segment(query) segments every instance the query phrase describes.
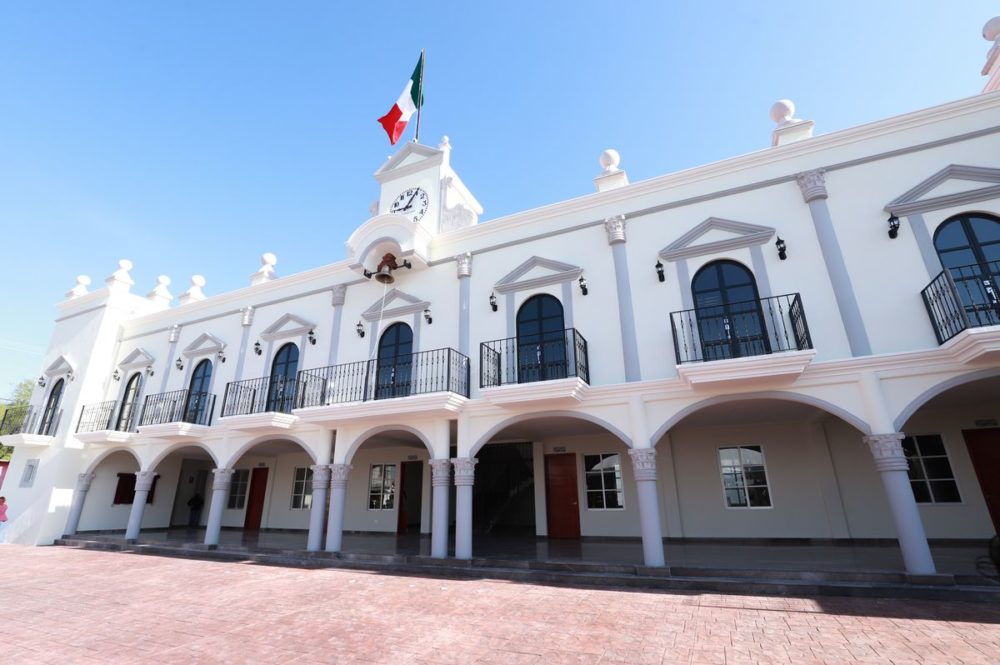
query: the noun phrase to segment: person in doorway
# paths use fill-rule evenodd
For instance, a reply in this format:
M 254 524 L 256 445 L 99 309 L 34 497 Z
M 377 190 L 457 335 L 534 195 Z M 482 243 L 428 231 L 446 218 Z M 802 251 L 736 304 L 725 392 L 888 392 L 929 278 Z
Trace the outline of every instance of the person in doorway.
M 196 491 L 186 504 L 190 508 L 188 527 L 191 528 L 195 528 L 199 526 L 201 512 L 204 504 L 204 500 L 200 493 Z
M 0 544 L 6 543 L 6 533 L 8 517 L 7 516 L 8 505 L 4 496 L 0 496 Z

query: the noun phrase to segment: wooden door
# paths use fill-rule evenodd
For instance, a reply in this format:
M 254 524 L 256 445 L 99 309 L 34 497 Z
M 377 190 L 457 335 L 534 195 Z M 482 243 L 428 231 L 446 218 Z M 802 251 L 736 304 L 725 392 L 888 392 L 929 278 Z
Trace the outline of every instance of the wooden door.
M 1000 428 L 991 428 L 987 429 L 963 430 L 963 435 L 982 491 L 993 522 L 995 532 L 1000 534 Z
M 261 467 L 252 469 L 244 526 L 244 530 L 248 530 L 255 531 L 260 529 L 263 511 L 268 474 L 268 468 L 264 467 Z
M 549 538 L 580 538 L 579 502 L 579 490 L 577 482 L 576 455 L 572 453 L 545 455 L 547 521 Z

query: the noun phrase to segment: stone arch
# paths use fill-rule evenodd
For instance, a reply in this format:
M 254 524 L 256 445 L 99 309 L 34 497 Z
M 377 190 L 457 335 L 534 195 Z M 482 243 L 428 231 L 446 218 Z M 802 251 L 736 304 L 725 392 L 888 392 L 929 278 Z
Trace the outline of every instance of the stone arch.
M 131 455 L 136 462 L 139 469 L 142 470 L 142 462 L 138 455 L 132 448 L 125 446 L 116 446 L 100 452 L 86 467 L 85 473 L 93 473 L 100 464 L 111 455 L 117 452 L 125 452 Z
M 264 435 L 256 437 L 245 443 L 226 459 L 225 467 L 220 466 L 217 468 L 232 468 L 240 458 L 260 443 L 271 441 L 287 441 L 296 444 L 306 452 L 314 464 L 318 463 L 315 452 L 305 441 L 291 434 L 283 433 L 279 435 Z
M 906 422 L 923 406 L 932 399 L 948 390 L 973 381 L 1000 376 L 1000 368 L 991 368 L 951 377 L 928 388 L 909 401 L 894 420 L 895 431 L 901 431 Z
M 388 431 L 404 431 L 413 434 L 424 445 L 428 452 L 431 459 L 434 459 L 435 453 L 432 444 L 425 434 L 418 429 L 411 426 L 398 424 L 391 425 L 381 425 L 370 428 L 355 438 L 346 452 L 344 463 L 349 464 L 360 447 L 370 438 L 380 433 Z
M 621 440 L 630 449 L 634 447 L 632 439 L 618 428 L 602 418 L 583 412 L 565 410 L 536 412 L 512 416 L 491 427 L 487 432 L 478 438 L 470 450 L 469 457 L 474 457 L 485 444 L 495 435 L 507 427 L 522 422 L 547 417 L 568 417 L 588 421 L 601 427 Z
M 207 453 L 218 468 L 219 464 L 218 458 L 209 446 L 197 441 L 190 441 L 173 444 L 165 448 L 156 454 L 147 466 L 142 467 L 144 471 L 155 471 L 161 462 L 171 454 L 183 449 L 192 447 L 199 448 Z
M 840 418 L 860 431 L 867 435 L 872 433 L 870 425 L 862 419 L 844 408 L 814 396 L 782 391 L 760 392 L 715 396 L 690 404 L 674 414 L 656 430 L 650 441 L 654 445 L 671 429 L 687 416 L 701 409 L 716 405 L 735 401 L 769 399 L 792 401 L 813 406 Z

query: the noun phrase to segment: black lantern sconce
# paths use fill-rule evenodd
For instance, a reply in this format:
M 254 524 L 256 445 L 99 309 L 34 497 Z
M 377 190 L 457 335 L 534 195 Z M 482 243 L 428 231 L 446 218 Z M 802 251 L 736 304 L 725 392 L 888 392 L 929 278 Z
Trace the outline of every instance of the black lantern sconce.
M 119 382 L 121 378 L 121 374 L 117 368 L 112 374 L 112 378 L 115 382 Z
M 779 237 L 778 237 L 775 243 L 776 249 L 777 247 L 778 255 L 780 260 L 787 260 L 786 242 Z
M 221 364 L 226 362 L 226 356 L 223 349 L 222 351 L 221 348 L 217 353 L 217 357 Z
M 498 308 L 497 300 L 495 294 L 491 292 L 489 299 L 489 304 L 493 312 L 497 312 Z
M 313 329 L 310 329 L 307 334 L 307 338 L 309 342 L 311 345 L 315 345 L 317 340 Z
M 262 355 L 262 348 L 259 340 L 254 343 L 253 348 L 254 353 L 259 356 Z
M 184 365 L 182 360 L 181 357 L 177 357 L 177 358 L 174 363 L 177 370 L 181 371 L 184 369 Z
M 900 225 L 900 222 L 898 218 L 895 214 L 891 214 L 888 220 L 888 235 L 890 239 L 895 239 L 898 237 L 898 233 Z
M 356 325 L 356 332 L 360 338 L 365 338 L 365 329 L 363 323 L 359 320 Z
M 153 368 L 152 365 L 148 365 L 145 369 L 147 376 L 152 377 L 155 373 Z
M 75 375 L 73 371 L 69 371 L 66 376 L 66 381 L 71 382 L 75 381 Z
M 587 296 L 589 291 L 587 282 L 585 278 L 581 275 L 578 281 L 579 285 L 581 291 L 583 296 Z
M 427 308 L 423 310 L 423 314 L 426 321 L 428 325 L 432 324 L 433 320 L 432 318 L 431 311 L 429 308 Z
M 45 388 L 47 384 L 47 380 L 45 376 L 44 375 L 40 375 L 37 381 L 39 387 L 44 388 Z
M 659 259 L 655 265 L 655 268 L 657 276 L 659 282 L 665 282 L 664 266 Z

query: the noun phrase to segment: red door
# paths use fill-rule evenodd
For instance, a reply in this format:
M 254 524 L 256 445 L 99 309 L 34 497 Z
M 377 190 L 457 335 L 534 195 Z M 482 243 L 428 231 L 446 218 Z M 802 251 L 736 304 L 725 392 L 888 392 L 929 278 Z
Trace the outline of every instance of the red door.
M 963 430 L 963 435 L 989 511 L 993 521 L 995 532 L 1000 533 L 1000 428 Z
M 268 473 L 268 467 L 253 468 L 249 489 L 247 507 L 245 517 L 244 530 L 259 531 L 263 512 L 265 495 Z
M 580 538 L 579 501 L 579 492 L 577 482 L 576 457 L 574 453 L 545 455 L 547 521 L 549 538 Z

